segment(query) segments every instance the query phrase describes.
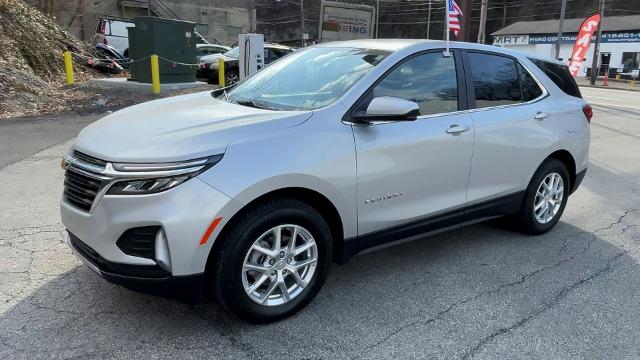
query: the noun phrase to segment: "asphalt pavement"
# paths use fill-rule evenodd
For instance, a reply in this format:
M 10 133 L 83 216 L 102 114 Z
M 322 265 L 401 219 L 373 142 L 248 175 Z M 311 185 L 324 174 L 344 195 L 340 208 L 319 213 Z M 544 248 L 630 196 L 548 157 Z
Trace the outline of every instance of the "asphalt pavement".
M 3 164 L 12 163 L 0 169 L 0 351 L 0 359 L 83 358 L 332 359 L 603 359 L 636 359 L 640 353 L 640 149 L 640 103 L 636 92 L 583 88 L 583 95 L 593 106 L 591 164 L 582 186 L 570 199 L 561 222 L 549 233 L 535 237 L 518 234 L 495 222 L 476 225 L 356 257 L 345 266 L 334 266 L 323 290 L 309 306 L 294 317 L 269 325 L 250 325 L 233 318 L 212 302 L 194 305 L 134 292 L 105 282 L 73 257 L 64 241 L 66 235 L 59 218 L 58 203 L 64 178 L 58 162 L 70 145 L 77 128 L 70 129 L 53 139 L 43 130 L 41 141 L 18 160 L 5 160 L 5 138 L 19 145 L 24 132 L 10 133 L 0 126 Z
M 99 115 L 75 116 L 56 115 L 30 118 L 8 119 L 0 119 L 0 168 L 4 167 L 15 162 L 26 158 L 38 152 L 57 144 L 68 140 L 75 137 L 80 130 L 87 125 L 105 115 L 100 113 Z

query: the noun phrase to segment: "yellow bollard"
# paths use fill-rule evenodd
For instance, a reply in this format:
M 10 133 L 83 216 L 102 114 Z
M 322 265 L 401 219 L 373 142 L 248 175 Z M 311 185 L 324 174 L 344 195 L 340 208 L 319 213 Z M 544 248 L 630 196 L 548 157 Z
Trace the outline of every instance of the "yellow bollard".
M 152 90 L 154 94 L 156 94 L 160 93 L 160 84 L 159 67 L 159 63 L 158 56 L 154 54 L 150 56 L 151 67 L 152 85 Z
M 74 83 L 74 76 L 73 71 L 72 56 L 71 52 L 65 50 L 64 55 L 64 66 L 66 77 L 66 84 L 69 85 L 73 85 Z
M 219 87 L 221 88 L 225 87 L 225 77 L 224 60 L 223 58 L 219 58 L 218 61 L 218 75 Z

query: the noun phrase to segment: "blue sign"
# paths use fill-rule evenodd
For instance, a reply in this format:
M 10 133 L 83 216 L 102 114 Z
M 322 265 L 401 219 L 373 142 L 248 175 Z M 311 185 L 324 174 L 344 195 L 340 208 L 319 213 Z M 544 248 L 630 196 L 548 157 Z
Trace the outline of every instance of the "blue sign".
M 625 31 L 621 32 L 602 32 L 602 43 L 613 43 L 640 42 L 640 31 Z M 555 44 L 557 39 L 557 34 L 534 34 L 529 36 L 529 44 Z M 572 44 L 576 42 L 577 33 L 571 33 L 562 36 L 561 43 L 566 44 Z M 595 41 L 595 36 L 593 36 L 591 41 Z

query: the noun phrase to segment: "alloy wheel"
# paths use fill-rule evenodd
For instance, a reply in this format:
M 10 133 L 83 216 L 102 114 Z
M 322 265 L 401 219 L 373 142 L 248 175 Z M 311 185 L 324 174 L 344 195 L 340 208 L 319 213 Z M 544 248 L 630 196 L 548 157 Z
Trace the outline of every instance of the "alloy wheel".
M 238 82 L 239 78 L 238 74 L 233 72 L 229 72 L 231 73 L 227 73 L 226 78 L 226 84 L 228 85 L 232 85 Z
M 242 281 L 245 292 L 256 303 L 268 306 L 276 306 L 289 302 L 301 294 L 311 281 L 315 272 L 318 260 L 318 251 L 316 243 L 310 232 L 303 227 L 298 225 L 287 224 L 277 226 L 265 232 L 252 244 L 245 257 L 242 270 Z
M 543 180 L 539 186 L 535 195 L 533 211 L 535 219 L 541 224 L 545 224 L 552 220 L 557 214 L 561 208 L 564 197 L 564 182 L 561 175 L 557 173 L 549 173 Z

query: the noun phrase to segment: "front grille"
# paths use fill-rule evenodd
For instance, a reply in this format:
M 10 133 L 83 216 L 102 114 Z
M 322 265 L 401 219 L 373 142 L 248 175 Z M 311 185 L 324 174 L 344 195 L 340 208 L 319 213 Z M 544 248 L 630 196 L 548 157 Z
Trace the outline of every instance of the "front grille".
M 138 227 L 129 229 L 122 234 L 117 241 L 116 244 L 124 253 L 131 256 L 142 257 L 150 259 L 155 259 L 155 237 L 161 226 L 148 226 L 146 227 Z
M 68 203 L 81 210 L 89 212 L 96 197 L 103 185 L 102 181 L 79 173 L 71 169 L 68 169 L 65 174 L 64 189 L 64 200 Z

